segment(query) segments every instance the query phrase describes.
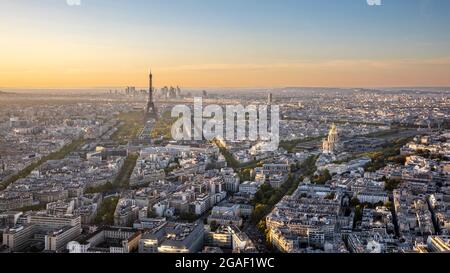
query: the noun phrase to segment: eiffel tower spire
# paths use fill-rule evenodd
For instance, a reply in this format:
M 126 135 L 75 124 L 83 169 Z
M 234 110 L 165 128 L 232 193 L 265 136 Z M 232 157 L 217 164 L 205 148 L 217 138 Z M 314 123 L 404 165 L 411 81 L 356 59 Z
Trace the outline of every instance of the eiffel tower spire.
M 155 105 L 153 99 L 153 76 L 150 68 L 149 77 L 149 95 L 146 109 L 145 116 L 146 114 L 146 119 L 152 118 L 156 118 L 157 117 L 157 113 Z

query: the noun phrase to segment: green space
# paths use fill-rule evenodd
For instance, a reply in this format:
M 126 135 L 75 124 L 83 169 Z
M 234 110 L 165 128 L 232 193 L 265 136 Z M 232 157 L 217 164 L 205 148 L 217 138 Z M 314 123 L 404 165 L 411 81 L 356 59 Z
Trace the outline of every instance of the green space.
M 427 127 L 426 125 L 421 125 L 410 123 L 403 123 L 393 122 L 392 125 L 392 127 L 399 128 L 405 128 L 409 129 L 413 128 L 415 129 Z M 430 125 L 432 129 L 436 129 L 440 128 L 442 130 L 448 130 L 450 127 L 450 121 L 447 119 L 445 119 L 439 124 L 435 122 L 431 123 Z
M 132 173 L 135 167 L 138 157 L 138 155 L 131 152 L 125 160 L 124 164 L 115 180 L 113 184 L 114 186 L 122 189 L 126 189 L 129 188 L 129 181 Z
M 401 180 L 393 179 L 386 179 L 385 182 L 385 190 L 389 192 L 392 192 L 396 189 L 398 189 L 401 183 Z
M 65 158 L 69 154 L 74 151 L 79 147 L 84 144 L 84 138 L 79 138 L 66 145 L 59 150 L 55 152 L 43 157 L 37 161 L 32 163 L 28 166 L 14 175 L 10 177 L 4 181 L 0 184 L 0 190 L 4 190 L 11 184 L 15 182 L 20 179 L 27 177 L 32 171 L 40 166 L 46 162 L 50 160 L 59 160 Z
M 291 140 L 287 141 L 281 141 L 279 145 L 279 147 L 284 149 L 289 152 L 293 152 L 297 145 L 304 143 L 315 141 L 317 141 L 322 139 L 326 136 L 319 136 L 317 137 L 310 137 L 302 139 Z
M 175 117 L 175 118 L 171 117 L 171 111 L 169 111 L 169 110 L 164 112 L 161 116 L 156 122 L 151 133 L 151 137 L 154 139 L 161 137 L 162 137 L 167 140 L 172 139 L 172 135 L 171 132 L 173 124 L 179 119 Z
M 255 161 L 244 162 L 246 163 L 241 163 L 239 166 L 240 169 L 252 169 L 258 167 L 262 167 L 263 164 L 262 161 L 254 160 Z
M 370 138 L 386 138 L 394 136 L 402 131 L 401 129 L 388 129 L 390 130 L 385 130 L 374 132 L 375 133 L 370 133 L 363 136 Z
M 311 178 L 311 182 L 314 184 L 323 185 L 328 181 L 331 180 L 332 177 L 328 169 L 326 169 L 324 170 L 319 172 L 319 174 L 315 175 Z
M 175 170 L 179 169 L 180 167 L 180 161 L 177 157 L 174 162 L 170 163 L 165 169 L 164 167 L 164 171 L 166 174 L 167 175 Z
M 198 220 L 198 216 L 196 214 L 192 213 L 181 213 L 179 216 L 179 220 L 182 221 L 192 223 Z
M 252 201 L 252 203 L 255 207 L 254 211 L 252 215 L 252 219 L 253 223 L 257 223 L 263 218 L 268 215 L 275 205 L 289 192 L 293 192 L 292 189 L 295 191 L 297 184 L 295 180 L 293 175 L 290 175 L 288 179 L 280 188 L 276 189 L 271 186 L 267 184 L 262 185 L 259 190 L 255 195 Z
M 179 164 L 176 165 L 168 167 L 167 166 L 164 170 L 166 175 L 170 174 L 171 172 L 180 168 Z
M 315 164 L 317 160 L 318 156 L 311 156 L 302 163 L 297 165 L 296 169 L 303 175 L 297 179 L 295 175 L 290 175 L 288 181 L 282 185 L 279 189 L 275 189 L 268 184 L 264 184 L 256 194 L 251 204 L 255 206 L 251 218 L 252 223 L 256 225 L 257 229 L 264 235 L 267 242 L 269 230 L 267 229 L 265 217 L 271 212 L 276 204 L 286 195 L 292 195 L 298 187 L 299 183 L 303 180 L 304 176 L 311 176 L 317 171 Z
M 144 126 L 144 111 L 133 111 L 131 112 L 125 112 L 118 114 L 117 118 L 121 123 L 116 132 L 112 135 L 111 139 L 117 141 L 122 144 L 126 144 L 128 140 L 132 139 L 137 137 L 142 130 Z
M 243 169 L 239 170 L 238 175 L 241 182 L 249 181 L 253 181 L 255 179 L 252 176 L 252 168 L 245 168 L 247 169 Z
M 331 200 L 335 199 L 336 195 L 336 193 L 334 192 L 330 193 L 324 197 L 326 198 L 324 199 Z
M 103 185 L 95 187 L 90 187 L 85 190 L 84 193 L 89 194 L 97 193 L 110 192 L 114 191 L 115 187 L 114 186 L 111 182 L 108 182 Z
M 219 149 L 222 155 L 224 156 L 227 163 L 227 166 L 232 168 L 235 169 L 239 168 L 240 166 L 240 165 L 239 161 L 234 158 L 232 154 L 228 150 L 220 141 L 215 139 L 213 141 Z
M 371 122 L 353 121 L 343 120 L 336 120 L 332 121 L 329 121 L 337 124 L 348 124 L 359 125 L 376 126 L 385 126 L 387 125 L 383 123 Z
M 294 178 L 291 174 L 288 181 L 283 184 L 278 190 L 265 183 L 256 194 L 252 201 L 252 205 L 254 205 L 254 210 L 251 216 L 251 222 L 256 225 L 257 229 L 263 234 L 264 234 L 267 241 L 268 231 L 266 227 L 266 217 L 273 209 L 276 204 L 286 195 L 290 195 L 296 190 L 298 186 L 300 181 Z
M 36 211 L 45 210 L 46 208 L 46 204 L 40 204 L 36 205 L 23 207 L 19 209 L 15 209 L 15 211 L 25 212 L 32 211 Z
M 316 164 L 318 157 L 313 155 L 309 157 L 305 160 L 305 161 L 298 165 L 298 169 L 304 177 L 309 177 L 313 175 L 317 170 Z
M 422 157 L 425 158 L 435 160 L 445 161 L 445 156 L 441 154 L 432 154 L 430 151 L 426 150 L 422 150 L 420 149 L 416 151 L 416 153 L 417 155 Z
M 310 176 L 314 173 L 316 169 L 315 164 L 317 157 L 315 156 L 311 156 L 298 166 L 299 171 L 303 176 L 296 180 L 295 176 L 291 174 L 288 179 L 280 188 L 276 189 L 267 184 L 262 185 L 258 192 L 256 193 L 252 203 L 255 207 L 254 213 L 252 217 L 254 222 L 258 222 L 261 218 L 266 216 L 281 199 L 286 195 L 291 195 L 297 189 L 299 184 L 304 176 Z M 259 205 L 259 209 L 255 209 L 258 207 Z
M 232 153 L 219 141 L 217 140 L 213 140 L 213 142 L 219 149 L 220 153 L 224 156 L 227 163 L 227 166 L 239 171 L 240 172 L 247 172 L 247 171 L 257 167 L 262 167 L 262 161 L 256 160 L 243 163 L 241 163 L 233 157 Z M 242 178 L 241 181 L 243 181 Z
M 104 199 L 99 209 L 98 210 L 97 215 L 94 221 L 95 224 L 100 225 L 113 225 L 114 223 L 114 214 L 117 204 L 119 200 L 119 197 L 113 196 Z
M 129 189 L 129 180 L 132 173 L 136 164 L 137 159 L 139 155 L 130 153 L 125 160 L 124 164 L 118 174 L 116 178 L 113 182 L 108 182 L 103 185 L 96 187 L 91 187 L 85 190 L 85 193 L 91 194 L 92 193 L 98 193 L 111 192 L 116 191 L 122 189 Z
M 392 127 L 391 129 L 378 131 L 364 135 L 363 136 L 363 137 L 372 138 L 378 138 L 387 140 L 391 141 L 402 138 L 408 138 L 414 136 L 418 134 L 417 130 L 409 128 L 402 128 Z
M 366 208 L 373 209 L 380 206 L 384 206 L 388 208 L 391 208 L 392 206 L 391 202 L 387 202 L 387 203 L 380 202 L 375 204 L 367 203 L 361 203 L 359 199 L 357 198 L 352 198 L 350 201 L 350 207 L 354 209 L 354 229 L 356 226 L 356 224 L 362 220 L 363 210 L 364 209 Z
M 255 168 L 259 167 L 263 167 L 263 162 L 262 160 L 260 161 L 253 161 L 240 164 L 240 167 L 239 167 L 237 172 L 241 182 L 246 181 L 253 181 L 254 179 L 254 175 L 252 175 L 252 172 Z
M 412 139 L 410 138 L 402 138 L 392 141 L 379 150 L 371 152 L 361 154 L 360 156 L 367 156 L 373 160 L 364 167 L 367 172 L 373 172 L 378 170 L 386 166 L 386 165 L 390 163 L 405 164 L 406 156 L 400 154 L 400 149 Z

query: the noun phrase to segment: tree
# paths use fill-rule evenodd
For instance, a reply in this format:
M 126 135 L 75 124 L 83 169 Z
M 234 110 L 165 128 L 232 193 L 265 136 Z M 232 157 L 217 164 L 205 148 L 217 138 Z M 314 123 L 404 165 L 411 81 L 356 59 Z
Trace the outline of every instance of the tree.
M 321 185 L 326 183 L 327 181 L 331 180 L 332 177 L 328 169 L 324 169 L 326 170 L 321 171 L 319 175 L 315 175 L 312 180 L 313 183 Z
M 210 226 L 212 232 L 214 232 L 219 228 L 219 224 L 215 221 L 211 221 Z
M 270 209 L 267 205 L 263 204 L 257 204 L 252 214 L 252 216 L 251 218 L 253 223 L 257 223 L 262 219 L 269 213 L 269 209 Z
M 350 207 L 356 207 L 360 205 L 361 204 L 359 199 L 355 197 L 356 198 L 352 198 L 349 203 Z
M 241 181 L 251 181 L 253 180 L 251 176 L 251 169 L 245 169 L 241 170 L 238 174 L 238 175 Z
M 401 180 L 390 179 L 385 182 L 385 190 L 391 192 L 392 192 L 396 189 L 398 188 L 401 183 Z
M 362 220 L 362 214 L 363 208 L 359 205 L 358 204 L 355 208 L 354 223 L 354 227 L 356 227 L 356 224 Z
M 390 210 L 392 210 L 393 206 L 392 202 L 388 201 L 383 205 Z
M 333 192 L 331 193 L 329 193 L 325 198 L 325 199 L 332 200 L 335 198 L 335 193 Z
M 158 215 L 152 210 L 148 210 L 147 217 L 150 218 L 156 218 Z
M 266 242 L 269 242 L 270 240 L 269 236 L 270 232 L 270 230 L 271 229 L 267 228 L 266 220 L 264 219 L 263 219 L 259 221 L 256 227 L 263 235 Z
M 194 222 L 198 219 L 197 215 L 196 215 L 193 213 L 181 213 L 179 217 L 179 218 L 181 221 Z

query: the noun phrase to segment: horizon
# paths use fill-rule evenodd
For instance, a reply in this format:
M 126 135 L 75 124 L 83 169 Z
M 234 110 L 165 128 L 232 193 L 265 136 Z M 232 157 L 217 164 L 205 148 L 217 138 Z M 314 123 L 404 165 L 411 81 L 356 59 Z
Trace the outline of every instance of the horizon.
M 197 0 L 167 2 L 159 0 L 126 2 L 97 0 L 81 1 L 79 5 L 69 5 L 66 0 L 44 0 L 31 2 L 24 0 L 0 0 L 0 29 L 8 38 L 0 43 L 0 89 L 71 89 L 104 88 L 108 86 L 146 86 L 146 73 L 151 65 L 157 86 L 170 85 L 196 89 L 241 88 L 285 88 L 291 86 L 318 88 L 400 88 L 408 86 L 427 87 L 450 87 L 450 34 L 446 28 L 450 23 L 450 2 L 443 0 L 383 1 L 381 6 L 369 6 L 366 0 L 333 2 L 325 0 L 286 1 L 222 1 L 208 2 Z
M 337 86 L 333 87 L 321 86 L 294 86 L 272 87 L 263 87 L 265 86 L 257 87 L 181 87 L 182 89 L 188 91 L 200 91 L 204 90 L 209 92 L 232 91 L 268 91 L 283 91 L 287 90 L 292 91 L 301 91 L 300 89 L 308 90 L 309 89 L 313 90 L 317 89 L 326 90 L 341 90 L 345 91 L 352 90 L 358 90 L 362 91 L 366 90 L 381 91 L 422 91 L 435 90 L 443 92 L 450 92 L 450 86 L 377 86 L 371 87 L 357 86 L 341 87 Z M 0 87 L 0 92 L 11 93 L 17 92 L 52 91 L 74 91 L 78 90 L 87 91 L 97 91 L 120 90 L 129 86 L 115 86 L 107 87 L 99 86 L 97 87 L 53 87 L 49 88 L 45 87 L 33 88 L 14 88 Z M 139 90 L 145 90 L 149 87 L 128 85 L 134 87 Z M 156 86 L 157 89 L 164 86 Z

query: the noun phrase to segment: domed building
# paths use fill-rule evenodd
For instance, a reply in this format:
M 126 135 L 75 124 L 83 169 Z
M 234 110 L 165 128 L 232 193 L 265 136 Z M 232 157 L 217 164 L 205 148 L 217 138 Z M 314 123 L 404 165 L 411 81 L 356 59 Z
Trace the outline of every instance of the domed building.
M 337 127 L 336 124 L 333 123 L 333 124 L 329 132 L 327 139 L 324 139 L 322 147 L 324 153 L 335 153 L 340 148 L 339 137 L 339 132 Z

